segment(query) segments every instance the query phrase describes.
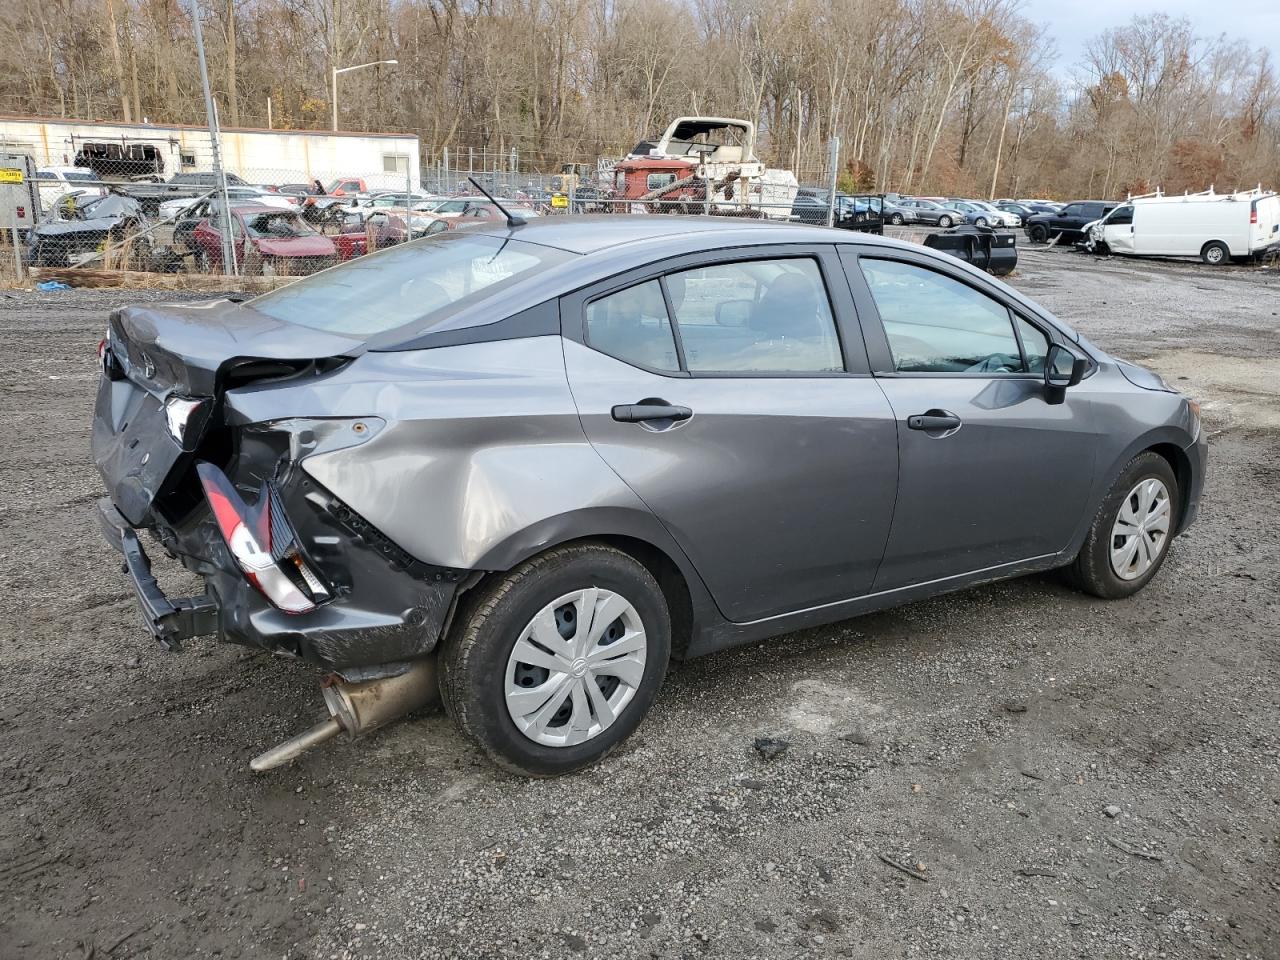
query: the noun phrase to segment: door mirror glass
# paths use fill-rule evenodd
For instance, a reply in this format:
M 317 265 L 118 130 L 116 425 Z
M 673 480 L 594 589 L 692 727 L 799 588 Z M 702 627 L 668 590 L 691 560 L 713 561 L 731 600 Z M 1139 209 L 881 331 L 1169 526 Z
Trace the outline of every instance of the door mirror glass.
M 754 305 L 754 301 L 747 299 L 720 301 L 715 307 L 715 319 L 717 324 L 728 327 L 745 327 L 749 322 Z
M 1044 370 L 1046 387 L 1055 391 L 1061 391 L 1080 382 L 1087 367 L 1087 360 L 1077 356 L 1060 344 L 1054 344 L 1049 347 Z

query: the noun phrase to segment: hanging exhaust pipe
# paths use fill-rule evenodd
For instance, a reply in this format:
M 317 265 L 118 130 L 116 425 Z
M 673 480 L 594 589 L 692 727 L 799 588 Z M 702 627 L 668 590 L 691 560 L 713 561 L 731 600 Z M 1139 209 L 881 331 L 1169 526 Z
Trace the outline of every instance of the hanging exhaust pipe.
M 331 715 L 327 720 L 253 758 L 249 767 L 258 774 L 287 764 L 309 750 L 345 732 L 353 738 L 439 700 L 435 658 L 415 662 L 405 673 L 393 677 L 350 683 L 332 674 L 324 679 L 322 693 Z

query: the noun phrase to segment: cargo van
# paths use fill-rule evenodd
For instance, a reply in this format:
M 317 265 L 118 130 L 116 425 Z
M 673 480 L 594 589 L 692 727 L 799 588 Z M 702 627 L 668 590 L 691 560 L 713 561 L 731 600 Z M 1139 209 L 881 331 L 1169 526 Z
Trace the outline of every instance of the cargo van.
M 1155 196 L 1135 198 L 1119 206 L 1087 229 L 1087 247 L 1116 254 L 1143 256 L 1200 257 L 1206 264 L 1221 265 L 1235 259 L 1259 258 L 1270 248 L 1280 246 L 1280 196 L 1274 193 L 1255 190 L 1230 194 L 1203 193 L 1177 197 Z

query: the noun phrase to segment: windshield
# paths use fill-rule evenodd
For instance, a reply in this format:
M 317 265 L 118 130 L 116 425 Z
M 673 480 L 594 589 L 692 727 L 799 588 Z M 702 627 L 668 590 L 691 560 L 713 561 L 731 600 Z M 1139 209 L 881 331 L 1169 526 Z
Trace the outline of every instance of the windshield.
M 282 211 L 278 213 L 264 213 L 245 217 L 245 226 L 249 236 L 255 238 L 292 238 L 316 235 L 316 231 L 302 221 L 299 216 L 291 211 Z
M 460 232 L 451 235 L 431 237 L 396 246 L 311 276 L 253 300 L 253 309 L 274 318 L 310 328 L 356 336 L 372 336 L 418 321 L 432 319 L 430 327 L 470 305 L 535 274 L 573 259 L 575 254 L 537 244 Z

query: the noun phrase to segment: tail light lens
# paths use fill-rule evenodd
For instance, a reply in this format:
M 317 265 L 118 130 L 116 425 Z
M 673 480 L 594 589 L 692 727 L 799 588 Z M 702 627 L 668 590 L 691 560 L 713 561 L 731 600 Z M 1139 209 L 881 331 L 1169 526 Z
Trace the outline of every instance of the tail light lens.
M 1257 225 L 1259 221 L 1256 202 L 1251 204 L 1250 223 L 1252 225 Z
M 16 215 L 18 220 L 26 219 L 26 214 L 25 206 L 20 205 L 16 207 Z
M 213 464 L 202 462 L 197 465 L 198 475 L 221 535 L 248 582 L 263 594 L 271 604 L 286 613 L 301 614 L 314 610 L 318 602 L 329 597 L 330 593 L 302 557 L 295 534 L 273 489 L 265 482 L 253 507 L 246 504 L 224 473 Z

